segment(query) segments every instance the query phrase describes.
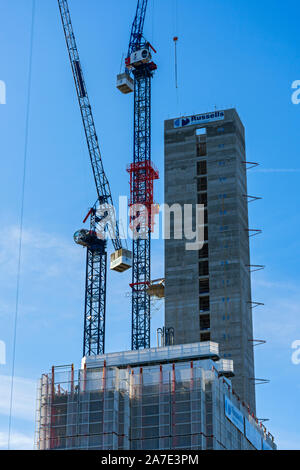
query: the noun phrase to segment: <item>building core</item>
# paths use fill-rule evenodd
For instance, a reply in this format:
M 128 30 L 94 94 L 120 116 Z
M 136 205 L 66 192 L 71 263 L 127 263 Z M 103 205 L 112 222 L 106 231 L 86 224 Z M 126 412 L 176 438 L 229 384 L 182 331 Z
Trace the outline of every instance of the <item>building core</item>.
M 249 248 L 248 203 L 244 127 L 235 109 L 226 110 L 166 120 L 164 133 L 165 145 L 165 204 L 169 206 L 171 217 L 170 238 L 165 240 L 165 327 L 174 329 L 174 344 L 180 344 L 211 341 L 219 344 L 221 357 L 234 361 L 235 374 L 233 385 L 238 394 L 250 407 L 255 412 L 255 384 L 253 342 L 252 309 Z M 180 228 L 175 221 L 178 205 L 183 210 L 185 205 L 191 205 L 194 209 L 197 203 L 204 205 L 204 245 L 200 250 L 187 249 L 187 241 L 180 233 Z M 193 226 L 196 227 L 195 210 L 193 216 Z

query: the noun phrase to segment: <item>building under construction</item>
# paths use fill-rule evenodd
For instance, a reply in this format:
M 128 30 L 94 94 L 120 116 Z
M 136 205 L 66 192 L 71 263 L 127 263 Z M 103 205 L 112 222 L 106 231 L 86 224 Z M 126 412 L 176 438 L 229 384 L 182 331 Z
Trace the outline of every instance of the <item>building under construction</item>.
M 134 92 L 134 161 L 127 167 L 130 174 L 130 224 L 136 227 L 132 253 L 122 246 L 118 224 L 113 231 L 111 269 L 121 272 L 132 267 L 131 351 L 105 354 L 107 241 L 104 236 L 107 227 L 104 221 L 113 205 L 109 182 L 105 173 L 93 116 L 77 48 L 67 0 L 58 0 L 59 8 L 97 192 L 97 201 L 84 220 L 90 219 L 90 229 L 81 229 L 75 233 L 75 242 L 87 248 L 83 356 L 81 370 L 75 371 L 73 366 L 53 367 L 50 373 L 41 376 L 37 412 L 36 447 L 41 450 L 70 449 L 127 450 L 172 449 L 246 449 L 271 450 L 276 448 L 273 438 L 255 415 L 254 365 L 250 276 L 249 241 L 245 147 L 243 126 L 235 110 L 229 110 L 167 120 L 165 126 L 165 204 L 182 206 L 202 204 L 204 208 L 204 244 L 196 250 L 186 250 L 186 239 L 173 236 L 165 243 L 166 278 L 151 282 L 151 236 L 154 214 L 153 183 L 159 176 L 151 160 L 151 81 L 157 66 L 152 60 L 153 46 L 144 38 L 143 29 L 148 0 L 138 0 L 124 71 L 117 78 L 117 88 L 126 95 Z M 150 348 L 150 296 L 154 289 L 158 297 L 165 297 L 166 312 L 164 325 L 161 329 L 161 347 Z M 143 223 L 138 219 L 144 214 Z
M 239 398 L 233 389 L 230 378 L 234 375 L 232 360 L 220 360 L 218 344 L 210 342 L 188 344 L 109 354 L 84 358 L 80 370 L 75 372 L 73 366 L 53 368 L 51 372 L 42 376 L 40 383 L 38 407 L 36 446 L 41 450 L 85 449 L 112 450 L 186 449 L 203 450 L 245 449 L 271 450 L 276 448 L 273 438 Z
M 198 250 L 188 250 L 186 246 L 187 240 L 183 237 L 179 237 L 171 223 L 171 237 L 165 241 L 165 327 L 174 329 L 174 343 L 179 344 L 210 340 L 218 343 L 222 357 L 233 359 L 236 375 L 233 381 L 234 388 L 255 414 L 255 385 L 252 314 L 253 304 L 251 296 L 251 270 L 249 250 L 249 236 L 258 232 L 249 230 L 248 218 L 247 163 L 246 159 L 244 127 L 235 109 L 228 109 L 191 116 L 176 118 L 165 121 L 165 202 L 170 208 L 179 207 L 182 211 L 187 204 L 191 205 L 194 211 L 193 218 L 194 226 L 196 226 L 194 207 L 200 203 L 204 209 L 203 246 Z

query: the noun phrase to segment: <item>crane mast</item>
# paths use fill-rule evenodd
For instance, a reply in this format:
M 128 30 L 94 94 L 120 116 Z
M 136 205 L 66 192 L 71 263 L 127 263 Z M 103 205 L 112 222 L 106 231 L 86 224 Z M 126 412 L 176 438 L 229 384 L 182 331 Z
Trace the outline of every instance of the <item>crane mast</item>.
M 105 330 L 106 308 L 106 292 L 107 270 L 107 250 L 106 241 L 100 240 L 95 236 L 97 225 L 97 202 L 90 212 L 90 230 L 88 234 L 90 238 L 85 245 L 87 249 L 86 258 L 85 304 L 84 315 L 83 355 L 83 357 L 93 355 L 104 354 L 105 350 Z M 76 240 L 76 233 L 74 237 L 77 243 L 82 244 Z M 86 243 L 86 234 L 84 234 L 84 240 Z
M 84 325 L 83 356 L 103 354 L 105 346 L 106 285 L 107 257 L 105 230 L 108 229 L 117 257 L 114 253 L 115 260 L 113 269 L 122 272 L 130 267 L 130 252 L 126 251 L 127 257 L 124 263 L 123 250 L 119 232 L 119 228 L 114 214 L 113 203 L 109 182 L 104 171 L 91 105 L 89 99 L 81 65 L 72 24 L 67 0 L 58 0 L 59 9 L 73 75 L 87 143 L 98 198 L 95 206 L 89 211 L 90 221 L 90 230 L 80 230 L 74 234 L 75 242 L 87 248 L 86 273 L 85 302 Z M 107 224 L 106 220 L 109 214 L 111 223 Z M 101 214 L 98 210 L 101 206 Z
M 131 224 L 141 215 L 140 210 L 136 211 L 138 206 L 144 207 L 145 220 L 138 225 L 133 237 L 133 247 L 132 282 L 130 286 L 132 290 L 132 350 L 150 348 L 150 298 L 147 292 L 151 282 L 151 232 L 153 228 L 153 183 L 159 176 L 151 161 L 151 80 L 157 67 L 152 60 L 150 49 L 155 50 L 143 37 L 143 31 L 148 0 L 138 0 L 136 12 L 131 32 L 127 58 L 125 60 L 125 74 L 119 75 L 117 81 L 117 87 L 124 93 L 134 92 L 134 128 L 133 151 L 133 163 L 126 169 L 130 174 L 130 190 Z

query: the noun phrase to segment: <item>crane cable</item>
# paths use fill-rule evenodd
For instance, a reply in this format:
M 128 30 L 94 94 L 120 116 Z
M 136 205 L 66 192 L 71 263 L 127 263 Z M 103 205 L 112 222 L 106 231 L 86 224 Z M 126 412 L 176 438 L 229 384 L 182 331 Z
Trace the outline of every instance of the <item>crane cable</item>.
M 152 43 L 154 46 L 155 42 L 154 32 L 155 22 L 155 0 L 152 0 Z
M 21 268 L 23 232 L 24 210 L 25 189 L 28 146 L 29 122 L 31 95 L 32 69 L 33 43 L 34 31 L 35 6 L 35 0 L 32 0 L 31 28 L 30 35 L 29 64 L 28 78 L 27 99 L 25 122 L 25 141 L 24 148 L 23 171 L 22 181 L 21 200 L 20 225 L 19 228 L 19 240 L 18 253 L 17 274 L 16 297 L 14 323 L 13 338 L 12 365 L 10 395 L 9 415 L 8 438 L 8 450 L 10 449 L 11 441 L 12 418 L 13 400 L 14 389 L 15 367 L 16 350 L 17 330 L 19 307 L 20 276 Z
M 178 88 L 178 70 L 177 53 L 177 46 L 178 36 L 174 36 L 173 41 L 174 41 L 175 51 L 175 85 L 176 91 Z

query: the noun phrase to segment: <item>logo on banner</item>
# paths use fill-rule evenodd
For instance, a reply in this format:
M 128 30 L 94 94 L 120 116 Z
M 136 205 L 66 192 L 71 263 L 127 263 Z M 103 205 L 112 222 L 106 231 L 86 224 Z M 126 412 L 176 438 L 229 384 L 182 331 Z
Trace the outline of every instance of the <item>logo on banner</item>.
M 222 120 L 224 119 L 225 115 L 224 111 L 216 111 L 216 112 L 205 114 L 199 115 L 195 115 L 187 117 L 177 118 L 174 122 L 174 128 L 178 128 L 185 127 L 190 125 L 194 125 L 207 123 Z

